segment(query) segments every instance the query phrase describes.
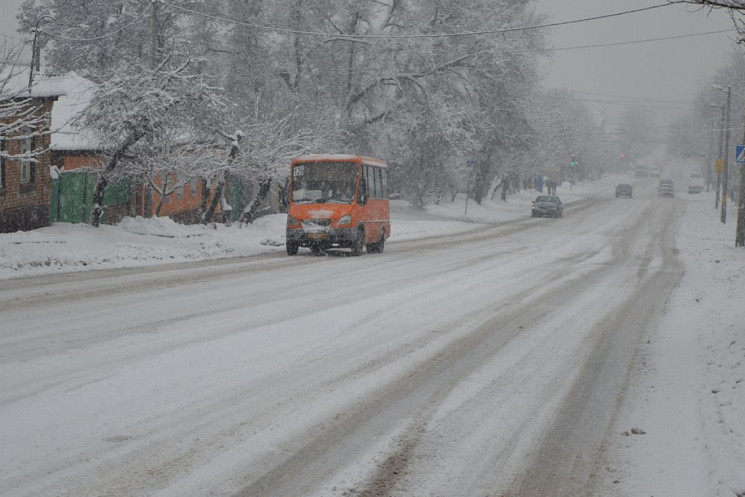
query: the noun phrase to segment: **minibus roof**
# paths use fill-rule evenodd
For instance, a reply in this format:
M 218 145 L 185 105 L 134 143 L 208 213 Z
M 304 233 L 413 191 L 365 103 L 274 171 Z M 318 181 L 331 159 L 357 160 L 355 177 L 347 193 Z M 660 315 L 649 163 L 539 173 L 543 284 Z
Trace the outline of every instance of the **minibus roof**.
M 387 167 L 387 163 L 383 160 L 369 157 L 346 154 L 311 154 L 294 158 L 292 161 L 293 164 L 304 162 L 325 162 L 323 161 L 336 162 L 353 161 L 362 160 L 363 163 L 374 165 L 381 167 Z

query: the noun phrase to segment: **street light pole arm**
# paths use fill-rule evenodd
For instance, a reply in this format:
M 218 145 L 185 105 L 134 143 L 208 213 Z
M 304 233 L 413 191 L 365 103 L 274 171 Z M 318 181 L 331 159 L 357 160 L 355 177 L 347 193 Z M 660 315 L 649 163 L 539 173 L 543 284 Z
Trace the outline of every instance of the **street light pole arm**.
M 35 63 L 37 62 L 37 57 L 40 58 L 37 54 L 37 50 L 39 50 L 38 45 L 39 26 L 41 22 L 46 19 L 51 20 L 56 20 L 53 16 L 46 14 L 38 18 L 35 24 L 35 28 L 33 30 L 34 35 L 32 44 L 31 63 L 29 68 L 29 72 L 28 91 L 30 96 L 33 84 L 33 75 Z

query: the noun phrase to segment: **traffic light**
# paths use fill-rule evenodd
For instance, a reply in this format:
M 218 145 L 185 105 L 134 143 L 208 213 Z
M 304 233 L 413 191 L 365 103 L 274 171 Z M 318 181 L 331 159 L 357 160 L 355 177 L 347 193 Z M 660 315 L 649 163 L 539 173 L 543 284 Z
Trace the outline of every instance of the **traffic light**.
M 572 156 L 569 163 L 570 167 L 576 167 L 579 163 L 578 159 L 576 157 Z

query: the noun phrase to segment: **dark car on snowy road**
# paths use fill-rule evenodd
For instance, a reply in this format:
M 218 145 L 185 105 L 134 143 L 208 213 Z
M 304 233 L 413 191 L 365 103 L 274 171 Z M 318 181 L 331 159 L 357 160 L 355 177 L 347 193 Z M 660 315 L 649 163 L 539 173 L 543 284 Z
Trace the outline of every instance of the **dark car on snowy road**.
M 531 217 L 542 217 L 546 216 L 551 217 L 562 217 L 563 213 L 563 206 L 561 201 L 558 196 L 548 195 L 540 195 L 532 202 L 531 213 Z
M 633 193 L 633 189 L 632 185 L 623 183 L 617 185 L 615 189 L 615 194 L 616 198 L 620 197 L 624 197 L 631 198 Z

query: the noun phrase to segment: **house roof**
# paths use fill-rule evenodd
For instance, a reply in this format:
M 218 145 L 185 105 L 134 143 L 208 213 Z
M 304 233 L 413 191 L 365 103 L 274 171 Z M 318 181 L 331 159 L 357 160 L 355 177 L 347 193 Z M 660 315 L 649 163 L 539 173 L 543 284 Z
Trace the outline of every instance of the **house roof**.
M 18 98 L 57 98 L 52 108 L 51 125 L 51 149 L 56 150 L 102 150 L 101 146 L 78 125 L 74 124 L 74 119 L 85 109 L 90 102 L 96 88 L 96 84 L 74 72 L 56 76 L 47 75 L 42 73 L 35 73 L 30 93 L 28 87 L 29 67 L 15 66 L 0 72 L 0 82 L 3 97 Z
M 69 150 L 101 150 L 102 148 L 90 134 L 85 131 L 80 125 L 75 123 L 74 119 L 89 105 L 96 88 L 96 84 L 74 72 L 55 77 L 49 82 L 64 90 L 64 95 L 59 97 L 52 109 L 52 124 L 51 149 L 60 151 Z
M 43 98 L 58 97 L 64 94 L 64 90 L 56 85 L 55 81 L 51 78 L 42 74 L 35 73 L 30 91 L 28 86 L 29 80 L 29 72 L 30 68 L 27 66 L 14 65 L 3 68 L 0 72 L 0 86 L 3 98 L 25 98 L 29 97 Z

